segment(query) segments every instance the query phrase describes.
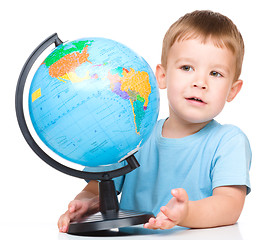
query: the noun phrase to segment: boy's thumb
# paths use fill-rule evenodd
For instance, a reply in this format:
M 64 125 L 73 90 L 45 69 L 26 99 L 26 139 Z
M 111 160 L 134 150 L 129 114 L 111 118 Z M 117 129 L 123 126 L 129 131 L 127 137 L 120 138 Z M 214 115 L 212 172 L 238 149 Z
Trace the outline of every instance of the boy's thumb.
M 184 202 L 187 201 L 188 201 L 188 195 L 186 191 L 184 190 L 186 189 L 180 188 L 176 188 L 178 189 L 173 189 L 171 192 L 171 193 L 173 196 L 174 197 L 180 201 Z

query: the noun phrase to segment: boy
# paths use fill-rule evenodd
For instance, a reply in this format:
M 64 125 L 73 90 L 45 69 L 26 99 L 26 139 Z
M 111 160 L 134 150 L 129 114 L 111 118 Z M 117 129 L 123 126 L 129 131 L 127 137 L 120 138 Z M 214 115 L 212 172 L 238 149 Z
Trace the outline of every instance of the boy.
M 232 101 L 239 92 L 243 83 L 239 78 L 241 71 L 244 52 L 244 46 L 242 36 L 230 19 L 220 14 L 209 11 L 195 11 L 184 16 L 174 23 L 166 33 L 163 43 L 161 64 L 156 67 L 156 76 L 160 90 L 167 88 L 169 108 L 169 115 L 167 119 L 158 121 L 149 139 L 136 155 L 141 167 L 123 177 L 115 180 L 116 190 L 122 192 L 120 208 L 127 209 L 153 212 L 157 218 L 152 218 L 143 227 L 153 229 L 168 229 L 177 225 L 192 228 L 206 228 L 234 224 L 238 219 L 241 213 L 246 195 L 250 192 L 249 171 L 251 159 L 251 150 L 247 138 L 239 128 L 231 125 L 222 125 L 213 120 L 222 110 L 226 102 Z M 88 211 L 98 208 L 98 183 L 92 180 L 77 197 L 70 203 L 67 211 L 60 218 L 58 224 L 60 231 L 66 232 L 70 221 L 78 218 Z

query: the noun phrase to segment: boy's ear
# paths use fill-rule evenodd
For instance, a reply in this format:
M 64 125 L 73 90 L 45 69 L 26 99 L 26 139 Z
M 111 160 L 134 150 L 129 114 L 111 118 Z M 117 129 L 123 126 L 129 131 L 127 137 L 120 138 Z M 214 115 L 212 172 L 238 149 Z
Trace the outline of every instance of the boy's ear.
M 159 63 L 156 67 L 156 71 L 155 73 L 158 85 L 160 89 L 165 89 L 166 87 L 166 80 L 165 71 L 164 67 L 160 64 Z
M 242 80 L 238 80 L 234 82 L 229 93 L 227 100 L 227 102 L 231 102 L 236 96 L 240 91 L 242 87 L 243 83 L 243 81 Z

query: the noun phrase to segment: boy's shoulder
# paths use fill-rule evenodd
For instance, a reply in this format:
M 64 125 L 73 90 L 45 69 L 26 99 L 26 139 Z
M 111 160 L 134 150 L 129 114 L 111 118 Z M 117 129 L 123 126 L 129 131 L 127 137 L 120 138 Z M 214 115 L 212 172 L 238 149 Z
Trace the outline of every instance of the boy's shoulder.
M 217 144 L 220 142 L 228 141 L 232 139 L 237 139 L 235 140 L 242 139 L 246 139 L 246 141 L 248 141 L 245 133 L 239 127 L 232 124 L 221 124 L 215 120 L 214 119 L 209 123 L 205 126 L 205 127 L 195 134 L 189 137 L 188 139 L 194 139 L 192 140 L 198 139 L 198 141 L 203 142 L 203 143 L 208 141 Z M 161 130 L 164 123 L 166 119 L 162 119 L 158 120 L 154 128 L 153 132 L 153 136 L 157 137 L 155 138 L 160 138 L 161 134 Z
M 231 124 L 221 124 L 216 121 L 216 120 L 212 120 L 214 121 L 216 126 L 217 126 L 217 128 L 215 132 L 216 133 L 220 135 L 227 135 L 232 136 L 242 134 L 240 135 L 245 135 L 245 134 L 238 126 Z
M 221 143 L 226 142 L 233 141 L 233 143 L 239 141 L 244 141 L 248 142 L 248 139 L 246 135 L 238 126 L 231 124 L 221 124 L 214 120 L 214 128 L 210 137 L 212 137 L 214 141 L 221 142 Z

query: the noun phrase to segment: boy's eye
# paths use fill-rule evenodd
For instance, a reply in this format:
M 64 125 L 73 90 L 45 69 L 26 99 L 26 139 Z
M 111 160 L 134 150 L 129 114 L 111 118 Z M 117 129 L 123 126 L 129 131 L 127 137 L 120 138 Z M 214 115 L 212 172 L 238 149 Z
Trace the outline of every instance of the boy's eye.
M 191 66 L 185 65 L 181 67 L 182 70 L 186 71 L 190 72 L 188 71 L 193 71 L 193 68 Z
M 211 76 L 218 77 L 223 77 L 222 74 L 219 73 L 215 71 L 211 71 L 210 74 Z

